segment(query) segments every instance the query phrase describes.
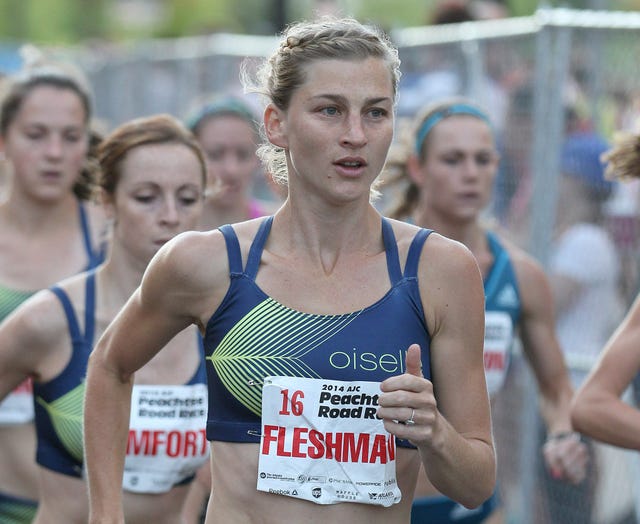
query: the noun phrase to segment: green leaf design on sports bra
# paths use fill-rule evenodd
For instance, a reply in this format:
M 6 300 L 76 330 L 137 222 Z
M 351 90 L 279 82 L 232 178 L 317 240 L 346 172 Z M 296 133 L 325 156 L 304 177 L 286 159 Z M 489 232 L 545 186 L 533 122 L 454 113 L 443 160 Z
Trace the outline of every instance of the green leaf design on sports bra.
M 83 458 L 83 406 L 84 400 L 85 384 L 82 383 L 61 397 L 50 403 L 45 402 L 40 396 L 36 398 L 37 402 L 45 408 L 51 420 L 53 426 L 59 439 L 69 454 L 78 462 L 82 462 Z
M 309 378 L 321 378 L 316 372 L 300 359 L 342 330 L 359 315 L 360 311 L 342 315 L 314 315 L 300 312 L 286 307 L 269 297 L 251 310 L 228 332 L 218 346 L 207 359 L 212 363 L 223 384 L 234 397 L 257 416 L 261 415 L 262 380 L 267 376 L 291 376 Z

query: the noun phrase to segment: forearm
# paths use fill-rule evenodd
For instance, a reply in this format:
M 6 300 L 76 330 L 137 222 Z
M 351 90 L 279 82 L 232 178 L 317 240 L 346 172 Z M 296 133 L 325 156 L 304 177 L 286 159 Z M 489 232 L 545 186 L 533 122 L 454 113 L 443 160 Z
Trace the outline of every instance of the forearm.
M 629 449 L 640 450 L 640 411 L 612 394 L 594 396 L 586 395 L 579 395 L 572 411 L 572 419 L 575 429 L 595 439 L 612 445 Z
M 133 376 L 128 380 L 121 379 L 98 359 L 92 357 L 88 369 L 84 413 L 84 435 L 85 462 L 87 473 L 91 515 L 91 523 L 124 522 L 122 514 L 122 479 L 129 424 L 131 392 Z
M 490 497 L 495 488 L 496 476 L 495 452 L 491 442 L 475 438 L 466 438 L 457 431 L 441 416 L 439 435 L 429 447 L 424 446 L 420 448 L 421 458 L 430 481 L 443 494 L 469 508 L 477 507 Z
M 568 379 L 558 379 L 558 382 L 553 385 L 553 388 L 547 388 L 541 392 L 540 405 L 540 411 L 546 427 L 547 433 L 552 434 L 572 431 L 571 417 L 570 412 L 573 391 L 572 387 Z

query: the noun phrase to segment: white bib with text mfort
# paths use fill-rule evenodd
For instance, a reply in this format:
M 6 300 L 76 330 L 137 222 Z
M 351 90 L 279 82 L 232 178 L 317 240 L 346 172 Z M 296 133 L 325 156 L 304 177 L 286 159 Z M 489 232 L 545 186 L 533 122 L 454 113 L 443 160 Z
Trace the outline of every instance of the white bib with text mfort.
M 401 494 L 396 482 L 396 439 L 384 429 L 383 422 L 376 417 L 380 390 L 379 383 L 360 381 L 349 382 L 328 380 L 274 376 L 265 378 L 262 401 L 262 424 L 257 490 L 303 499 L 320 504 L 351 502 L 387 506 L 400 502 Z
M 207 386 L 201 383 L 190 385 L 159 386 L 149 385 L 134 385 L 132 395 L 130 425 L 123 480 L 123 490 L 141 493 L 161 493 L 169 491 L 172 487 L 195 473 L 198 468 L 208 460 L 209 446 L 206 436 L 207 394 Z

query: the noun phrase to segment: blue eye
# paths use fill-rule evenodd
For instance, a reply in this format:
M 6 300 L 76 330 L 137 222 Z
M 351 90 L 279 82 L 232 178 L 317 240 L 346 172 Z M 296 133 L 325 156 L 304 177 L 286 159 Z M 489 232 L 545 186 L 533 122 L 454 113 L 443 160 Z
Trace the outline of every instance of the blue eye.
M 331 106 L 329 107 L 325 107 L 320 111 L 329 116 L 333 116 L 337 115 L 339 111 L 338 110 L 336 107 Z
M 384 109 L 379 108 L 375 108 L 370 110 L 370 115 L 375 118 L 381 118 L 387 115 L 387 111 Z

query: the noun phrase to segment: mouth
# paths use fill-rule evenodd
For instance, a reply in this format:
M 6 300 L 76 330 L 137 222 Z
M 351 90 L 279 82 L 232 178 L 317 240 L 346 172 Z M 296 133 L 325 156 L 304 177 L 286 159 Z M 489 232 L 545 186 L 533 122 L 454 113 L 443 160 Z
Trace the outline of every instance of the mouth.
M 336 166 L 341 174 L 348 176 L 358 176 L 363 172 L 367 165 L 366 160 L 359 158 L 345 158 L 334 162 L 334 166 Z
M 40 172 L 42 177 L 46 179 L 58 179 L 62 177 L 62 173 L 60 171 L 48 170 L 44 170 Z
M 474 204 L 474 205 L 479 202 L 482 198 L 480 194 L 475 192 L 470 192 L 466 193 L 463 193 L 458 195 L 458 201 L 470 204 Z

